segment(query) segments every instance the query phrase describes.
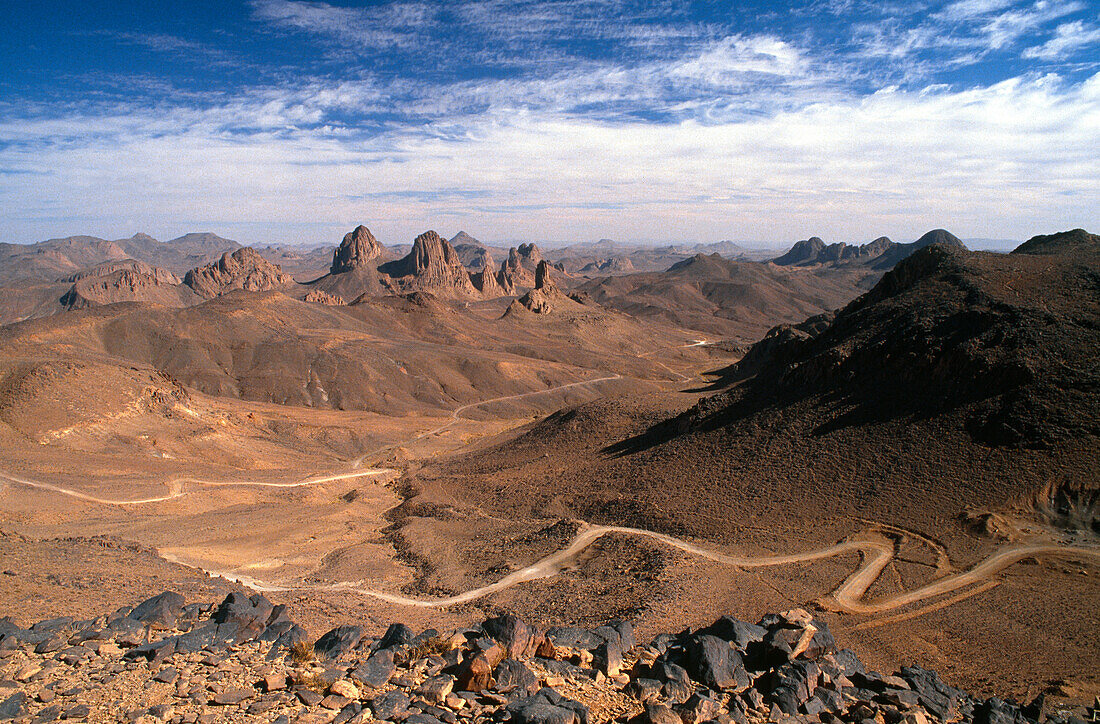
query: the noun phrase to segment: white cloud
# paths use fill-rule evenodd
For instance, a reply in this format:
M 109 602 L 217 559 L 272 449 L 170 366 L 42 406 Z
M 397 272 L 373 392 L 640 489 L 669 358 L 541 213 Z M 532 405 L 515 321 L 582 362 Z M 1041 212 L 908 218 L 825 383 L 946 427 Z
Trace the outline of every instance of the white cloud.
M 1081 21 L 1075 21 L 1058 25 L 1054 36 L 1042 45 L 1029 48 L 1024 51 L 1023 57 L 1050 61 L 1063 59 L 1071 52 L 1083 47 L 1100 43 L 1100 28 L 1087 26 Z
M 49 120 L 9 119 L 0 124 L 0 168 L 22 172 L 19 184 L 0 185 L 0 217 L 7 237 L 40 226 L 39 217 L 78 216 L 82 223 L 23 240 L 84 231 L 106 235 L 161 228 L 168 218 L 182 225 L 175 232 L 200 227 L 233 232 L 244 241 L 335 241 L 335 229 L 364 220 L 388 243 L 404 242 L 426 227 L 467 228 L 483 239 L 586 239 L 601 236 L 649 240 L 740 238 L 787 240 L 815 233 L 846 240 L 865 240 L 882 232 L 903 240 L 938 225 L 967 236 L 1020 237 L 1061 228 L 1098 226 L 1100 160 L 1087 150 L 1100 146 L 1100 74 L 1082 83 L 1067 84 L 1057 78 L 1017 79 L 961 93 L 939 87 L 916 93 L 898 89 L 801 107 L 770 115 L 703 125 L 694 121 L 667 124 L 598 122 L 562 114 L 529 112 L 453 119 L 424 127 L 402 126 L 372 138 L 334 126 L 272 126 L 247 133 L 231 132 L 223 124 L 261 116 L 284 120 L 294 104 L 344 102 L 355 97 L 337 89 L 314 88 L 282 99 L 246 99 L 206 112 L 167 114 L 136 110 L 124 116 Z M 319 228 L 320 236 L 302 238 L 301 228 Z
M 1064 2 L 1056 0 L 1038 0 L 1028 9 L 1006 11 L 992 18 L 982 26 L 981 31 L 991 48 L 998 49 L 1014 43 L 1023 36 L 1038 29 L 1045 23 L 1081 10 L 1086 6 L 1078 2 Z

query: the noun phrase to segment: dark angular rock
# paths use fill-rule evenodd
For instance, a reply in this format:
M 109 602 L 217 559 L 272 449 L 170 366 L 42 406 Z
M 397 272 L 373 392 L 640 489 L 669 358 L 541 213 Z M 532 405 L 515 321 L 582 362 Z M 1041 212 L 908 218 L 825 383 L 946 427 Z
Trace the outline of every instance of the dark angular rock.
M 131 611 L 127 618 L 139 621 L 155 628 L 170 629 L 175 627 L 185 602 L 184 597 L 176 592 L 166 591 L 141 603 Z
M 407 626 L 401 623 L 394 623 L 389 626 L 376 648 L 381 649 L 410 644 L 415 640 L 416 636 L 414 632 Z
M 30 630 L 37 632 L 54 632 L 71 626 L 74 621 L 74 617 L 65 616 L 43 620 L 36 623 L 31 626 Z
M 908 682 L 913 690 L 918 694 L 920 704 L 938 719 L 946 721 L 958 715 L 960 706 L 960 699 L 965 697 L 964 693 L 948 685 L 942 681 L 936 672 L 924 669 L 918 666 L 902 667 L 899 675 Z
M 305 705 L 311 707 L 317 706 L 325 698 L 319 693 L 309 689 L 300 689 L 295 692 L 300 702 Z
M 865 672 L 865 669 L 855 652 L 849 649 L 843 649 L 834 654 L 830 655 L 829 662 L 837 668 L 840 674 L 850 677 L 854 674 Z M 823 665 L 819 660 L 819 666 Z
M 754 688 L 750 688 L 741 694 L 741 698 L 745 705 L 749 709 L 760 710 L 765 703 L 763 695 L 761 692 Z
M 181 653 L 192 653 L 201 651 L 205 649 L 214 649 L 231 637 L 227 635 L 233 630 L 231 626 L 220 626 L 213 623 L 209 623 L 204 626 L 194 629 L 175 638 L 177 651 Z
M 539 678 L 522 663 L 514 659 L 505 659 L 498 665 L 494 671 L 495 684 L 494 689 L 499 692 L 516 691 L 525 696 L 533 695 L 539 688 Z
M 0 721 L 10 720 L 22 715 L 24 713 L 27 702 L 27 695 L 22 692 L 16 692 L 0 702 Z
M 740 690 L 749 687 L 750 681 L 739 653 L 733 649 L 728 641 L 708 635 L 694 637 L 688 650 L 688 667 L 695 680 L 715 690 Z
M 409 708 L 410 699 L 404 692 L 398 689 L 394 689 L 373 699 L 370 703 L 370 707 L 376 719 L 394 721 L 400 719 Z
M 648 702 L 657 700 L 662 694 L 663 686 L 662 682 L 655 679 L 641 677 L 633 678 L 626 688 L 626 692 L 643 702 Z
M 350 676 L 369 688 L 379 688 L 388 682 L 396 670 L 393 650 L 388 648 L 377 651 L 359 666 L 350 672 Z
M 485 621 L 482 625 L 483 630 L 500 644 L 508 658 L 520 658 L 533 656 L 543 636 L 535 629 L 526 624 L 516 617 L 511 615 L 505 615 Z
M 90 708 L 86 705 L 82 704 L 78 704 L 63 711 L 61 717 L 64 720 L 87 720 L 90 713 Z
M 621 652 L 626 653 L 636 645 L 633 629 L 631 624 L 626 621 L 614 621 L 606 625 L 593 629 L 592 633 L 598 636 L 608 642 L 617 644 Z
M 766 698 L 786 715 L 794 715 L 798 713 L 799 707 L 810 699 L 817 687 L 820 677 L 820 669 L 814 662 L 797 660 L 780 667 L 766 676 L 771 689 L 766 693 Z
M 68 637 L 58 633 L 51 633 L 48 638 L 38 643 L 35 647 L 34 651 L 39 654 L 48 653 L 52 653 L 60 650 L 67 645 Z
M 344 724 L 359 714 L 362 710 L 362 705 L 356 701 L 352 701 L 342 708 L 329 724 Z
M 211 620 L 220 626 L 231 625 L 237 627 L 233 638 L 240 641 L 250 640 L 260 635 L 266 626 L 275 607 L 266 598 L 258 593 L 246 598 L 243 594 L 231 592 L 223 601 L 213 613 Z
M 580 703 L 565 697 L 553 689 L 544 687 L 532 696 L 514 701 L 506 706 L 516 724 L 588 724 L 588 710 Z
M 683 724 L 697 724 L 715 719 L 721 710 L 721 703 L 716 699 L 696 693 L 683 703 L 673 708 L 679 715 Z
M 129 660 L 143 659 L 152 662 L 161 662 L 176 651 L 177 638 L 168 638 L 162 640 L 150 642 L 141 645 L 131 649 L 124 654 L 123 658 Z
M 647 703 L 643 714 L 639 718 L 641 724 L 682 724 L 680 717 L 667 706 L 663 704 L 655 703 Z
M 974 724 L 1029 724 L 1033 721 L 1015 704 L 993 697 L 975 706 L 973 720 Z
M 730 616 L 723 616 L 712 624 L 698 631 L 698 635 L 711 635 L 733 643 L 736 649 L 742 653 L 746 652 L 750 644 L 762 641 L 767 633 L 766 629 L 760 626 L 736 619 Z
M 112 621 L 106 626 L 107 638 L 112 638 L 121 646 L 134 646 L 144 642 L 146 627 L 143 622 L 125 616 Z
M 685 701 L 694 693 L 695 687 L 686 669 L 674 663 L 663 661 L 654 666 L 654 676 L 660 680 L 664 681 L 664 693 L 667 699 L 674 703 L 681 703 Z
M 318 656 L 336 659 L 357 647 L 364 636 L 364 630 L 358 626 L 345 625 L 332 629 L 315 642 L 314 651 Z
M 601 671 L 608 676 L 613 676 L 619 674 L 623 661 L 623 651 L 618 641 L 607 640 L 600 644 L 597 648 L 595 654 L 596 663 Z
M 439 718 L 421 713 L 409 715 L 404 721 L 408 724 L 445 724 Z
M 273 642 L 267 658 L 274 658 L 278 652 L 291 649 L 297 644 L 308 642 L 308 636 L 305 630 L 296 624 L 292 624 L 290 627 L 283 630 Z M 270 628 L 278 630 L 278 626 Z

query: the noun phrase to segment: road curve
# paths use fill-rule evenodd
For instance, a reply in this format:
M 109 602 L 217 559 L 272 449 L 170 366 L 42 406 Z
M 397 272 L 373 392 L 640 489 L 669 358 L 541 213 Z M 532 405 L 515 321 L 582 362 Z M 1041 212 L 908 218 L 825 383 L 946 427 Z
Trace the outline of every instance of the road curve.
M 945 576 L 921 587 L 873 602 L 865 602 L 866 593 L 894 558 L 894 543 L 883 537 L 844 541 L 818 550 L 767 556 L 738 556 L 703 547 L 676 537 L 637 528 L 584 524 L 567 546 L 527 567 L 509 574 L 496 582 L 448 597 L 421 599 L 364 587 L 359 582 L 344 582 L 322 585 L 292 586 L 269 583 L 227 572 L 205 570 L 210 574 L 228 578 L 262 591 L 303 592 L 352 592 L 397 605 L 422 608 L 444 608 L 470 602 L 507 589 L 524 582 L 557 576 L 579 554 L 605 535 L 617 533 L 648 538 L 705 559 L 743 569 L 767 567 L 809 562 L 858 551 L 864 557 L 861 566 L 830 594 L 837 610 L 855 614 L 875 614 L 891 611 L 976 584 L 985 584 L 998 572 L 1027 557 L 1039 555 L 1081 555 L 1100 559 L 1100 547 L 1041 544 L 1011 546 L 997 551 L 969 570 Z

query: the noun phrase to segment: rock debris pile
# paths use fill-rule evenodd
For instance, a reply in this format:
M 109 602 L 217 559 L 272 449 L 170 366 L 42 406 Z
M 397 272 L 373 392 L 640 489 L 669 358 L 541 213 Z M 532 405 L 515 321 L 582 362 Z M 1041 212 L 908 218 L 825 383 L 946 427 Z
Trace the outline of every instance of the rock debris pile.
M 517 724 L 594 724 L 611 721 L 638 724 L 764 723 L 925 724 L 956 721 L 983 724 L 1070 723 L 1087 712 L 1051 712 L 1041 699 L 1024 706 L 996 699 L 979 700 L 943 682 L 935 673 L 912 665 L 888 677 L 866 670 L 852 650 L 839 650 L 826 625 L 801 609 L 765 616 L 757 625 L 725 617 L 702 629 L 659 635 L 650 644 L 638 645 L 629 622 L 616 622 L 590 629 L 553 628 L 543 632 L 507 614 L 464 630 L 416 632 L 397 622 L 378 637 L 359 625 L 338 626 L 311 644 L 303 629 L 261 595 L 230 594 L 220 605 L 186 604 L 179 594 L 169 592 L 89 622 L 57 617 L 23 629 L 6 619 L 0 620 L 0 720 L 23 722 L 71 721 L 174 722 L 321 722 L 337 724 L 371 721 L 435 724 L 510 722 Z

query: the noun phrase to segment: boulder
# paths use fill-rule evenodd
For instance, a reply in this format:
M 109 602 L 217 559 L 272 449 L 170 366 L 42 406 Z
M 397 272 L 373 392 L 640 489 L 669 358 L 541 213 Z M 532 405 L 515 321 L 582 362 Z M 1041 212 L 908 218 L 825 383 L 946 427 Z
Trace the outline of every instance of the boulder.
M 396 669 L 393 650 L 388 648 L 376 652 L 351 672 L 351 676 L 366 686 L 372 688 L 379 688 L 385 685 L 395 673 Z
M 764 627 L 756 625 L 728 616 L 723 616 L 712 624 L 702 629 L 697 633 L 717 637 L 732 643 L 739 652 L 745 653 L 751 644 L 763 641 L 767 631 Z
M 519 692 L 523 695 L 528 696 L 537 692 L 539 688 L 539 678 L 521 662 L 514 659 L 505 659 L 499 663 L 493 673 L 495 681 L 494 689 L 499 692 Z
M 588 711 L 581 703 L 567 698 L 551 688 L 544 687 L 532 696 L 516 700 L 506 706 L 516 724 L 588 724 Z
M 380 720 L 397 721 L 408 710 L 410 703 L 409 697 L 399 689 L 394 689 L 375 698 L 370 702 L 370 708 L 375 718 Z
M 336 659 L 356 648 L 365 636 L 364 629 L 358 626 L 345 625 L 333 628 L 316 641 L 313 648 L 317 656 L 332 659 Z
M 516 617 L 511 615 L 504 615 L 486 621 L 482 624 L 482 628 L 486 633 L 500 644 L 508 658 L 519 658 L 533 656 L 544 636 L 534 628 L 526 624 Z
M 130 612 L 127 618 L 144 623 L 154 628 L 170 629 L 175 627 L 185 602 L 184 597 L 176 592 L 166 591 L 141 603 Z
M 688 668 L 695 680 L 715 690 L 740 690 L 748 687 L 750 682 L 739 653 L 731 646 L 730 642 L 715 636 L 701 635 L 693 638 L 687 650 Z

